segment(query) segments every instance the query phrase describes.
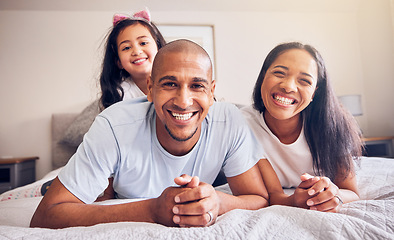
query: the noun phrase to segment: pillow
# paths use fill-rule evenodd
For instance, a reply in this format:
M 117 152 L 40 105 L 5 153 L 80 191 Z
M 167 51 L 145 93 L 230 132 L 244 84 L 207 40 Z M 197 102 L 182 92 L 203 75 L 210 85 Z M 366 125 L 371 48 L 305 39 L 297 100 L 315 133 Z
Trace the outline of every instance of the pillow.
M 99 100 L 96 100 L 84 109 L 75 119 L 65 131 L 63 136 L 59 142 L 63 144 L 65 144 L 76 147 L 80 145 L 82 142 L 84 134 L 88 131 L 96 116 L 100 113 L 99 106 Z
M 26 198 L 38 197 L 43 196 L 48 188 L 47 188 L 53 180 L 53 179 L 57 177 L 58 173 L 60 172 L 62 168 L 58 168 L 58 169 L 52 171 L 47 174 L 41 179 L 30 184 L 16 188 L 0 194 L 0 201 L 4 201 L 11 200 Z

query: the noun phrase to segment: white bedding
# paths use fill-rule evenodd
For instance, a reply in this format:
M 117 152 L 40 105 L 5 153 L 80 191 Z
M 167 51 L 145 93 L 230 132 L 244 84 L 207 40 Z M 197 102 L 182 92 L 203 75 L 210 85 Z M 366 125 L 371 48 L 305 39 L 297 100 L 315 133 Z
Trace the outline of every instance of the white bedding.
M 241 210 L 233 210 L 219 217 L 214 225 L 204 228 L 176 228 L 166 227 L 158 224 L 131 222 L 123 222 L 97 225 L 89 227 L 78 227 L 55 230 L 50 229 L 32 228 L 27 227 L 41 197 L 16 199 L 0 202 L 0 238 L 13 239 L 27 238 L 32 239 L 107 239 L 111 238 L 122 239 L 264 239 L 394 239 L 394 159 L 376 158 L 363 158 L 360 167 L 357 171 L 357 176 L 360 192 L 361 200 L 343 205 L 340 213 L 326 213 L 284 206 L 272 206 L 255 211 Z M 112 200 L 103 204 L 121 203 L 125 200 Z

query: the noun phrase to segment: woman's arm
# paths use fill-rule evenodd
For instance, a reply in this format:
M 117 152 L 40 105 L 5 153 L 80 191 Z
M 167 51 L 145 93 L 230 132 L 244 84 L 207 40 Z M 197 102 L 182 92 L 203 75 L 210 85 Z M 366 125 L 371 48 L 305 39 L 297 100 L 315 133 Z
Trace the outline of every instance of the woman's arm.
M 263 180 L 263 181 L 268 192 L 269 198 L 269 204 L 272 205 L 282 205 L 293 206 L 293 198 L 285 194 L 283 190 L 279 180 L 276 174 L 276 173 L 267 159 L 261 159 L 258 163 L 258 167 L 262 176 Z
M 285 194 L 283 190 L 279 180 L 274 170 L 271 165 L 267 159 L 261 159 L 258 164 L 261 173 L 266 187 L 269 194 L 269 199 L 270 205 L 282 205 L 298 207 L 305 208 L 309 208 L 306 201 L 312 197 L 309 195 L 308 190 L 322 178 L 318 177 L 314 177 L 308 174 L 301 175 L 301 182 L 292 195 Z

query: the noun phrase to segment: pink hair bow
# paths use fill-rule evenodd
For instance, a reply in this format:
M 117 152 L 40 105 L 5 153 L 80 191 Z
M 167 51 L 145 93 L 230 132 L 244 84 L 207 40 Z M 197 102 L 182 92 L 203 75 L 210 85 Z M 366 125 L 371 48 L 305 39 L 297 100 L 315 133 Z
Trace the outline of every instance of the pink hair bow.
M 125 19 L 140 20 L 144 21 L 150 24 L 151 20 L 151 17 L 148 9 L 146 8 L 147 9 L 134 13 L 131 17 L 126 15 L 120 14 L 115 14 L 113 17 L 113 26 L 114 26 L 119 22 Z

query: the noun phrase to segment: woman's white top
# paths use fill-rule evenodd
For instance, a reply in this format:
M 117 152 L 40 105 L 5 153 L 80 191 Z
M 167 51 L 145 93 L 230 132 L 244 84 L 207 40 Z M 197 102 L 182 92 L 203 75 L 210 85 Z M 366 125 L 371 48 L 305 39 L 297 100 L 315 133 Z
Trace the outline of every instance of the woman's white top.
M 311 153 L 304 134 L 304 128 L 303 126 L 299 137 L 294 143 L 288 144 L 283 144 L 271 131 L 268 127 L 264 119 L 263 114 L 258 111 L 251 106 L 248 106 L 241 109 L 248 123 L 262 147 L 264 148 L 267 158 L 273 167 L 281 183 L 282 187 L 287 188 L 296 187 L 301 183 L 300 176 L 304 173 L 308 173 L 315 176 L 313 169 L 313 162 Z
M 132 99 L 137 97 L 146 96 L 131 78 L 126 78 L 121 84 L 122 89 L 123 87 L 124 92 L 124 96 L 122 100 Z

